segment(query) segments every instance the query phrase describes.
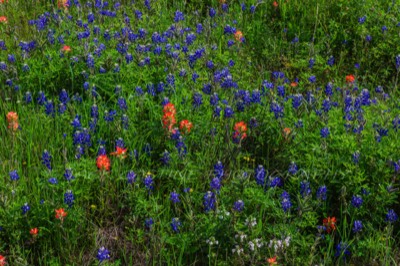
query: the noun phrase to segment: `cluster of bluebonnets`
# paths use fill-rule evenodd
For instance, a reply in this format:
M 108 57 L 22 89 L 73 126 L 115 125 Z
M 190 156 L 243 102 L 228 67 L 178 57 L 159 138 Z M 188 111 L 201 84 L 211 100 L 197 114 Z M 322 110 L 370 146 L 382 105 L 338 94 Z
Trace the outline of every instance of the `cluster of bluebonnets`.
M 31 31 L 36 34 L 29 40 L 0 39 L 0 65 L 4 102 L 0 107 L 10 126 L 0 129 L 13 145 L 24 145 L 18 139 L 30 142 L 28 115 L 47 122 L 57 136 L 52 140 L 43 139 L 39 146 L 43 148 L 29 167 L 41 167 L 38 175 L 46 178 L 46 184 L 40 183 L 39 187 L 63 186 L 62 201 L 50 194 L 18 197 L 22 192 L 17 186 L 31 171 L 18 169 L 19 163 L 11 162 L 11 168 L 2 171 L 9 174 L 0 191 L 0 199 L 5 208 L 4 215 L 18 212 L 26 221 L 39 221 L 37 210 L 50 201 L 48 209 L 54 209 L 47 219 L 59 219 L 62 226 L 67 226 L 68 216 L 89 206 L 74 206 L 88 201 L 75 194 L 76 183 L 84 175 L 80 166 L 88 163 L 102 185 L 109 175 L 124 176 L 123 184 L 112 193 L 121 193 L 127 189 L 140 189 L 143 200 L 158 201 L 171 211 L 161 219 L 140 213 L 140 227 L 147 232 L 163 229 L 171 235 L 188 233 L 192 228 L 189 212 L 205 223 L 206 217 L 216 214 L 212 223 L 221 223 L 222 231 L 224 218 L 231 215 L 238 236 L 225 241 L 224 248 L 237 255 L 256 250 L 263 261 L 285 263 L 284 251 L 294 245 L 278 239 L 290 239 L 290 233 L 268 232 L 269 239 L 257 238 L 247 243 L 241 231 L 255 227 L 249 219 L 255 216 L 258 222 L 290 223 L 291 219 L 302 219 L 302 213 L 314 207 L 313 217 L 301 232 L 318 236 L 319 241 L 332 241 L 335 249 L 333 258 L 349 260 L 367 222 L 369 230 L 385 226 L 392 228 L 398 220 L 397 178 L 400 173 L 400 158 L 398 134 L 400 127 L 399 102 L 395 90 L 381 86 L 370 88 L 358 83 L 360 64 L 356 62 L 352 72 L 328 81 L 314 69 L 317 64 L 331 72 L 337 67 L 338 57 L 328 55 L 325 62 L 316 62 L 315 57 L 307 58 L 303 78 L 274 69 L 263 73 L 241 73 L 250 66 L 245 53 L 251 49 L 243 23 L 233 18 L 231 9 L 250 17 L 262 9 L 279 9 L 278 3 L 257 2 L 252 5 L 241 4 L 238 8 L 223 1 L 216 6 L 207 8 L 207 15 L 199 16 L 175 10 L 172 14 L 162 14 L 157 2 L 130 3 L 125 6 L 117 2 L 96 0 L 86 1 L 59 1 L 52 10 L 39 15 L 28 22 Z M 334 180 L 337 176 L 319 177 L 323 168 L 312 164 L 331 163 L 311 157 L 308 162 L 301 156 L 320 150 L 316 157 L 325 157 L 328 152 L 338 153 L 338 158 L 346 157 L 347 163 L 335 164 L 349 175 L 355 175 L 358 171 L 367 177 L 349 186 L 348 196 L 342 189 L 343 184 Z M 172 185 L 156 175 L 165 170 L 190 172 L 191 165 L 201 163 L 202 172 L 194 179 Z M 0 247 L 1 254 L 10 249 L 13 229 L 23 230 L 26 224 L 10 228 L 6 218 L 0 217 L 0 237 L 6 244 Z M 278 206 L 274 212 L 279 218 L 265 218 L 265 213 L 257 216 L 262 204 L 253 198 L 262 193 Z M 362 170 L 377 155 L 383 163 L 374 165 L 378 168 L 385 166 L 380 180 Z M 106 246 L 99 246 L 96 257 L 101 262 L 118 258 L 115 250 L 110 253 Z M 377 214 L 362 209 L 368 200 L 369 207 L 379 192 L 382 206 Z M 343 138 L 355 149 L 349 154 L 341 154 L 345 149 L 338 148 Z M 392 59 L 396 76 L 400 69 L 400 56 L 393 54 Z M 381 153 L 372 153 L 366 145 L 391 145 L 395 146 L 378 149 Z M 204 240 L 210 245 L 221 242 L 211 232 Z M 11 194 L 17 204 L 6 202 L 3 195 Z M 386 194 L 373 188 L 381 183 L 385 185 Z M 153 17 L 159 16 L 159 25 L 149 26 Z M 42 75 L 47 84 L 31 83 Z M 274 237 L 275 247 L 262 243 Z M 258 192 L 251 193 L 243 187 L 237 192 L 238 184 Z M 283 153 L 287 158 L 277 157 L 271 150 Z M 182 207 L 183 203 L 192 206 L 193 210 Z M 168 223 L 168 229 L 160 227 L 160 223 Z M 135 205 L 128 211 L 135 216 Z M 52 227 L 33 223 L 28 222 L 32 226 Z M 366 16 L 358 20 L 360 25 L 365 22 Z M 364 40 L 371 42 L 373 37 L 367 35 Z M 44 67 L 55 74 L 46 75 Z M 20 232 L 19 237 L 27 239 L 26 234 Z M 339 228 L 342 232 L 331 238 Z M 387 26 L 382 27 L 383 34 L 388 30 Z M 300 42 L 297 36 L 291 43 Z M 2 161 L 10 155 L 2 154 Z M 30 235 L 37 237 L 34 229 Z M 341 213 L 342 206 L 347 213 Z

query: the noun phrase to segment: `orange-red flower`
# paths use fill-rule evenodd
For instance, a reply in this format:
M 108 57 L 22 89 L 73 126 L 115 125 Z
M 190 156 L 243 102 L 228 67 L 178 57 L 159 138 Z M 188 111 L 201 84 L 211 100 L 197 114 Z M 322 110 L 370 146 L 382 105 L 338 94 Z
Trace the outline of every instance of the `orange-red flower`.
M 166 113 L 172 113 L 174 115 L 176 114 L 176 110 L 174 104 L 170 103 L 169 103 L 165 105 L 164 104 L 163 111 L 164 115 Z
M 334 217 L 328 217 L 324 219 L 323 220 L 323 225 L 325 226 L 327 233 L 331 233 L 330 232 L 335 230 L 336 228 L 336 218 Z
M 191 129 L 193 125 L 190 121 L 186 120 L 182 120 L 180 123 L 180 129 L 182 133 L 190 133 Z
M 65 44 L 61 50 L 64 52 L 71 52 L 71 47 L 66 45 Z
M 38 235 L 39 229 L 37 228 L 33 228 L 30 230 L 30 234 L 34 237 L 36 237 Z
M 268 258 L 267 261 L 269 264 L 270 265 L 276 265 L 277 263 L 277 256 L 273 256 L 275 257 Z
M 68 9 L 69 5 L 69 1 L 67 0 L 58 0 L 58 8 L 61 8 Z
M 109 171 L 111 165 L 110 160 L 107 155 L 99 155 L 96 160 L 96 162 L 98 169 L 103 170 Z
M 0 4 L 1 4 L 9 1 L 7 0 L 0 0 Z
M 58 209 L 55 210 L 56 215 L 55 213 L 55 218 L 61 220 L 62 223 L 65 217 L 66 217 L 68 213 L 66 212 L 65 211 L 63 208 L 59 208 L 61 209 L 56 210 Z
M 174 113 L 170 112 L 165 112 L 162 119 L 163 127 L 166 128 L 171 132 L 173 128 L 176 123 L 176 119 Z
M 296 82 L 291 82 L 290 86 L 293 87 L 297 87 L 298 85 L 298 83 Z
M 352 83 L 356 80 L 355 79 L 354 75 L 347 75 L 345 79 L 347 83 Z
M 8 23 L 8 20 L 6 16 L 0 16 L 0 23 Z
M 8 112 L 6 116 L 8 124 L 8 128 L 14 130 L 12 131 L 16 131 L 19 127 L 18 120 L 18 116 L 16 112 L 11 112 L 13 111 L 9 112 Z
M 277 3 L 279 2 L 275 1 L 274 0 L 273 5 L 276 9 L 277 8 L 279 4 Z
M 6 257 L 5 257 L 1 255 L 0 256 L 0 266 L 5 266 L 6 264 Z
M 287 127 L 285 128 L 284 128 L 282 133 L 284 138 L 287 139 L 291 133 L 291 129 Z
M 235 40 L 239 42 L 242 42 L 244 38 L 243 33 L 241 31 L 237 30 L 234 35 Z
M 126 154 L 127 148 L 118 147 L 117 145 L 116 150 L 116 151 L 111 153 L 111 155 L 115 155 L 122 158 L 126 158 Z
M 245 133 L 247 131 L 247 127 L 246 123 L 245 123 L 242 121 L 235 123 L 234 130 L 240 133 Z

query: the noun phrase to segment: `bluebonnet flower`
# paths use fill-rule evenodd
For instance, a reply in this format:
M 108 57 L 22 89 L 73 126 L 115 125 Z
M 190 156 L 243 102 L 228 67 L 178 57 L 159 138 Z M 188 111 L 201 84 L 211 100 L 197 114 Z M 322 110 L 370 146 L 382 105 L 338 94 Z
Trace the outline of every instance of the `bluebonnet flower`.
M 68 205 L 69 209 L 70 208 L 73 206 L 75 197 L 74 196 L 71 190 L 68 190 L 64 195 L 64 203 Z
M 146 219 L 145 220 L 145 226 L 146 230 L 151 230 L 152 227 L 154 223 L 154 220 L 152 218 L 148 218 Z
M 398 55 L 396 55 L 395 60 L 396 69 L 398 70 L 400 67 L 400 54 Z
M 72 173 L 72 169 L 68 168 L 66 170 L 65 168 L 64 176 L 66 180 L 66 181 L 70 182 L 71 180 L 75 178 Z
M 15 63 L 15 55 L 11 54 L 9 54 L 8 57 L 8 61 L 11 63 Z
M 181 226 L 182 225 L 179 219 L 180 218 L 173 218 L 171 222 L 171 226 L 172 230 L 176 233 L 179 233 L 180 231 L 180 229 L 179 229 Z
M 7 70 L 7 64 L 3 62 L 0 62 L 0 70 L 4 70 L 3 71 Z
M 215 9 L 211 7 L 209 10 L 209 15 L 212 19 L 216 14 L 216 10 Z
M 48 179 L 48 182 L 53 185 L 54 185 L 58 184 L 58 182 L 57 178 L 52 177 Z
M 360 208 L 363 202 L 362 198 L 359 196 L 357 196 L 353 195 L 352 197 L 351 204 L 354 206 L 352 207 L 359 208 Z
M 329 66 L 333 66 L 335 62 L 335 58 L 332 56 L 328 59 L 327 63 Z
M 214 64 L 212 60 L 208 60 L 206 63 L 206 67 L 210 69 L 213 69 L 214 68 Z M 400 54 L 399 56 L 399 61 L 400 59 Z
M 71 123 L 72 127 L 73 125 L 74 130 L 80 129 L 82 125 L 81 124 L 80 119 L 80 115 L 76 115 L 74 119 Z
M 270 178 L 270 182 L 269 186 L 272 188 L 278 187 L 282 187 L 283 186 L 283 182 L 281 178 L 279 177 L 270 177 L 269 180 Z
M 227 45 L 229 47 L 233 46 L 235 42 L 232 40 L 228 40 Z
M 284 192 L 281 195 L 281 202 L 282 208 L 285 213 L 289 211 L 292 206 L 292 204 L 290 200 L 290 196 L 286 191 L 282 191 Z
M 108 251 L 105 247 L 101 247 L 98 251 L 96 256 L 99 261 L 99 263 L 101 263 L 105 260 L 109 260 L 110 258 L 110 254 L 109 249 Z
M 358 19 L 359 24 L 363 24 L 366 20 L 366 16 L 365 15 L 361 17 Z
M 368 43 L 369 42 L 372 41 L 372 36 L 371 35 L 367 35 L 365 39 Z
M 311 193 L 310 183 L 306 181 L 302 181 L 301 183 L 300 181 L 300 193 L 303 198 L 309 196 Z
M 398 216 L 393 209 L 389 209 L 387 214 L 386 215 L 386 221 L 390 222 L 388 223 L 393 223 L 397 221 L 398 220 Z
M 183 137 L 181 136 L 179 136 L 178 140 L 177 140 L 175 145 L 178 151 L 179 156 L 181 157 L 185 155 L 186 155 L 187 151 L 187 148 L 184 142 L 183 141 Z
M 105 147 L 103 145 L 99 145 L 101 146 L 99 147 L 97 155 L 99 156 L 102 155 L 106 155 L 107 154 L 106 151 Z
M 127 183 L 130 184 L 134 183 L 136 180 L 136 173 L 135 175 L 134 171 L 129 171 L 126 176 L 127 178 Z
M 290 173 L 288 174 L 295 175 L 298 171 L 298 167 L 295 162 L 291 162 L 289 166 L 288 172 Z
M 181 11 L 177 10 L 175 13 L 174 22 L 177 23 L 180 21 L 183 21 L 184 19 L 184 15 Z
M 321 129 L 320 134 L 322 138 L 326 138 L 328 137 L 330 133 L 328 128 L 326 127 L 325 127 Z
M 226 106 L 224 110 L 224 118 L 230 118 L 232 117 L 234 113 L 233 109 L 229 106 Z
M 278 96 L 283 97 L 285 97 L 285 87 L 283 85 L 279 85 L 278 87 L 277 85 L 277 92 Z
M 295 127 L 298 128 L 303 128 L 304 124 L 303 126 L 303 122 L 300 118 L 295 124 Z
M 154 189 L 154 185 L 152 176 L 150 175 L 152 174 L 147 174 L 144 180 L 144 184 L 147 189 L 149 192 Z
M 312 76 L 310 76 L 308 80 L 311 82 L 309 83 L 315 83 L 316 82 L 316 78 L 313 74 Z
M 266 172 L 263 166 L 261 165 L 259 165 L 255 170 L 255 179 L 257 184 L 264 187 L 265 183 L 265 180 Z
M 363 226 L 362 221 L 358 220 L 355 220 L 353 224 L 353 229 L 351 230 L 355 233 L 356 233 L 360 232 L 363 228 Z
M 10 171 L 9 174 L 11 181 L 15 181 L 19 180 L 20 177 L 19 176 L 16 170 L 12 170 L 14 171 Z
M 50 100 L 46 102 L 45 103 L 45 111 L 46 115 L 54 117 L 55 115 L 55 110 L 53 102 Z
M 241 200 L 239 200 L 235 202 L 233 206 L 233 210 L 238 212 L 242 212 L 244 208 L 244 202 Z
M 349 249 L 349 245 L 347 243 L 341 242 L 336 246 L 335 257 L 339 257 L 344 255 L 345 256 L 349 256 L 351 253 Z
M 120 110 L 125 111 L 128 109 L 126 101 L 123 97 L 119 97 L 118 100 L 118 105 L 120 109 Z
M 215 179 L 214 177 L 210 183 L 210 189 L 212 190 L 219 191 L 221 187 L 220 178 L 215 177 Z
M 316 196 L 318 200 L 320 200 L 325 201 L 327 198 L 327 187 L 324 185 L 321 186 L 317 189 Z
M 300 94 L 296 94 L 292 96 L 292 106 L 296 111 L 301 105 L 303 100 L 303 96 Z
M 214 176 L 219 179 L 221 179 L 224 175 L 224 167 L 222 163 L 223 162 L 218 161 L 214 166 Z
M 259 124 L 258 123 L 257 119 L 254 117 L 252 117 L 249 122 L 249 126 L 250 128 L 254 128 L 258 127 Z
M 92 54 L 88 54 L 86 62 L 88 68 L 94 68 L 95 61 L 94 60 L 94 56 L 93 58 Z
M 108 112 L 109 111 L 105 111 L 104 119 L 106 122 L 110 122 L 114 121 L 114 117 L 116 116 L 116 112 L 115 110 L 111 110 Z
M 214 109 L 213 116 L 214 118 L 219 117 L 220 117 L 220 112 L 221 114 L 222 108 L 220 106 L 216 106 Z
M 210 191 L 209 191 L 205 193 L 203 200 L 203 204 L 205 212 L 208 212 L 212 210 L 215 210 L 216 206 L 216 194 Z
M 251 5 L 250 9 L 250 13 L 254 14 L 255 12 L 256 7 L 253 5 Z
M 172 203 L 179 203 L 180 201 L 179 197 L 180 195 L 174 191 L 175 192 L 171 192 L 170 195 L 170 199 Z
M 382 26 L 381 31 L 382 29 L 382 33 L 386 33 L 384 32 L 388 30 L 389 29 L 385 26 L 386 25 Z
M 314 58 L 310 58 L 309 61 L 309 68 L 312 69 L 315 63 L 315 59 Z
M 24 215 L 31 209 L 29 205 L 27 204 L 29 203 L 25 203 L 21 208 L 22 211 L 22 215 Z
M 357 151 L 352 154 L 352 159 L 355 164 L 358 164 L 359 163 L 360 153 Z
M 192 75 L 192 79 L 195 84 L 196 82 L 196 81 L 199 77 L 200 76 L 196 73 L 198 72 L 194 72 Z
M 50 153 L 46 150 L 45 149 L 42 155 L 42 164 L 48 168 L 50 170 L 52 170 L 51 164 L 51 160 L 52 156 L 51 157 Z
M 284 111 L 283 106 L 280 106 L 277 102 L 273 101 L 270 106 L 270 112 L 273 112 L 276 119 L 281 118 L 284 116 Z

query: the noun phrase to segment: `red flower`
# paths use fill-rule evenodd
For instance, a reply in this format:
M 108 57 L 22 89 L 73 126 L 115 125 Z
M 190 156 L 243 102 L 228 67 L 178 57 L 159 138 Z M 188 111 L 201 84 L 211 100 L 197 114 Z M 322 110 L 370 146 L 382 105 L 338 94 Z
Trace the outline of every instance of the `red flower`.
M 245 123 L 242 121 L 235 123 L 234 130 L 238 132 L 239 133 L 245 133 L 247 131 L 247 127 L 246 123 Z
M 65 44 L 61 50 L 64 52 L 71 52 L 71 47 L 66 45 Z
M 290 86 L 293 87 L 297 87 L 298 85 L 298 83 L 296 82 L 291 82 Z
M 0 23 L 8 23 L 8 20 L 6 16 L 0 16 Z
M 61 209 L 56 210 L 58 209 L 55 210 L 56 215 L 55 213 L 55 218 L 61 220 L 62 223 L 64 221 L 62 220 L 66 217 L 68 213 L 66 212 L 65 212 L 63 208 L 59 208 Z
M 117 146 L 116 151 L 111 153 L 111 155 L 115 155 L 122 158 L 126 158 L 126 154 L 127 148 L 124 148 L 126 149 Z
M 191 129 L 193 125 L 190 121 L 186 120 L 182 120 L 180 123 L 180 129 L 182 132 L 183 133 L 190 133 Z
M 323 220 L 323 224 L 326 228 L 327 233 L 331 233 L 330 232 L 335 230 L 336 228 L 336 218 L 334 217 L 328 217 L 324 219 Z
M 275 257 L 268 258 L 267 261 L 269 264 L 269 265 L 273 265 L 277 264 L 277 256 L 273 256 Z
M 169 128 L 167 129 L 171 132 L 173 128 L 176 123 L 176 121 L 175 114 L 171 112 L 165 112 L 162 119 L 163 127 L 165 128 Z
M 236 41 L 243 42 L 244 37 L 242 32 L 238 30 L 238 31 L 235 32 L 234 37 L 236 40 Z
M 0 256 L 0 266 L 5 266 L 6 264 L 6 257 L 5 257 L 1 255 Z
M 61 8 L 68 9 L 69 5 L 69 1 L 67 0 L 58 0 L 58 8 Z
M 279 2 L 275 1 L 274 0 L 273 5 L 276 9 L 277 8 L 279 4 L 277 3 Z
M 168 113 L 172 113 L 174 115 L 176 114 L 176 110 L 174 104 L 170 103 L 169 103 L 165 105 L 164 105 L 163 109 L 163 113 L 165 114 Z
M 288 138 L 291 133 L 291 129 L 286 127 L 287 128 L 284 128 L 282 133 L 284 138 L 287 140 Z
M 347 83 L 353 83 L 355 81 L 355 77 L 352 75 L 347 75 L 345 79 Z
M 19 127 L 18 120 L 18 116 L 16 112 L 11 112 L 13 111 L 9 112 L 8 113 L 6 116 L 8 124 L 8 128 L 14 130 L 12 131 L 16 131 Z
M 34 237 L 36 237 L 38 235 L 39 229 L 37 228 L 33 228 L 30 230 L 30 234 Z
M 96 160 L 96 162 L 98 169 L 103 170 L 109 171 L 110 169 L 110 164 L 111 166 L 110 159 L 106 156 L 108 155 L 99 155 Z

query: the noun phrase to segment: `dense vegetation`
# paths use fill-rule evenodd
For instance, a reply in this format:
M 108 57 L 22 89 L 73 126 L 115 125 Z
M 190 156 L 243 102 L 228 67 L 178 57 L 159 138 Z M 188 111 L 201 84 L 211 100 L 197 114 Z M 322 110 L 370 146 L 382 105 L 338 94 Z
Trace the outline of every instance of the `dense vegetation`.
M 30 1 L 0 0 L 0 265 L 293 265 L 398 265 L 400 261 L 399 239 L 400 105 L 398 82 L 400 67 L 400 4 L 395 1 L 296 1 L 247 0 L 239 1 L 166 1 L 160 0 L 122 1 L 82 0 Z

